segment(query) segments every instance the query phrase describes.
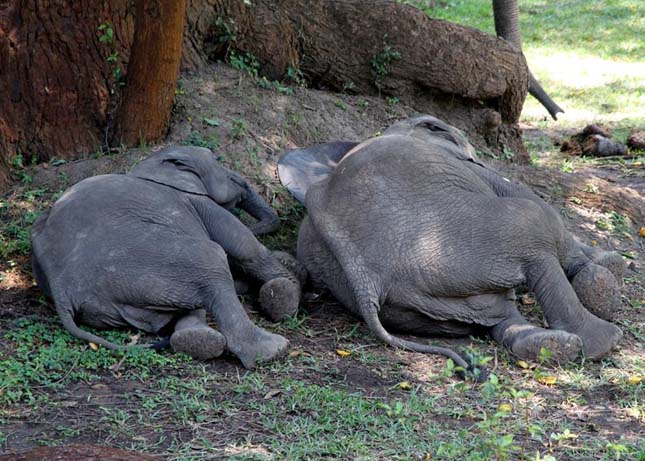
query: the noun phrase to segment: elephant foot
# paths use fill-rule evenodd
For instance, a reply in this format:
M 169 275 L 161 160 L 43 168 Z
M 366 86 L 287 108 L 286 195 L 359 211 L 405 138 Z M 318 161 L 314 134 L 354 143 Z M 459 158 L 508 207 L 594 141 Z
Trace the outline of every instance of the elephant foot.
M 586 358 L 592 360 L 597 360 L 607 355 L 619 342 L 623 335 L 621 329 L 614 325 L 592 315 L 584 322 L 583 327 L 574 332 L 583 340 L 583 352 Z
M 222 334 L 215 330 L 207 326 L 196 326 L 198 327 L 186 328 L 175 331 L 170 338 L 170 343 L 174 351 L 186 353 L 196 360 L 208 360 L 220 356 L 224 351 L 226 344 L 226 340 Z
M 509 347 L 513 354 L 523 359 L 532 360 L 540 360 L 544 358 L 543 350 L 548 350 L 551 354 L 548 360 L 551 363 L 564 363 L 576 360 L 581 354 L 583 347 L 583 342 L 581 338 L 576 335 L 560 330 L 550 330 L 534 327 L 531 328 L 518 334 L 512 341 Z
M 301 263 L 294 257 L 290 254 L 282 251 L 273 251 L 271 255 L 275 258 L 298 279 L 301 287 L 305 285 L 308 277 L 308 273 L 304 265 Z
M 625 274 L 626 268 L 625 260 L 623 258 L 620 254 L 614 251 L 597 251 L 591 258 L 594 263 L 608 269 L 614 276 L 621 287 L 623 284 L 623 279 Z
M 272 321 L 278 322 L 297 313 L 301 292 L 297 284 L 284 277 L 280 277 L 266 282 L 261 288 L 259 294 L 259 302 L 263 309 Z
M 254 369 L 258 363 L 268 362 L 277 358 L 284 354 L 288 347 L 289 343 L 287 339 L 279 335 L 274 334 L 253 325 L 238 332 L 233 336 L 227 338 L 227 348 L 240 359 L 244 367 L 248 369 Z
M 595 264 L 590 264 L 575 275 L 571 281 L 571 285 L 581 303 L 593 314 L 602 319 L 611 320 L 620 306 L 620 286 L 619 282 L 610 270 L 602 266 Z M 622 263 L 622 257 L 618 256 Z M 613 253 L 606 253 L 611 256 Z

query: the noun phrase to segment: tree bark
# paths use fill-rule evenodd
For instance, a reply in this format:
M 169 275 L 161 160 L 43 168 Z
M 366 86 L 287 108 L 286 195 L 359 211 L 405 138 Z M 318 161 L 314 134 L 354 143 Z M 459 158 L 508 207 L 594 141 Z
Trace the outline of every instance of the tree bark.
M 112 89 L 114 85 L 113 66 L 123 66 L 127 61 L 133 23 L 127 0 L 92 0 L 85 1 L 63 0 L 53 3 L 47 0 L 23 0 L 19 1 L 0 1 L 0 191 L 8 181 L 8 164 L 16 154 L 22 155 L 26 164 L 34 159 L 40 161 L 55 157 L 70 157 L 95 150 L 101 145 L 109 111 Z M 99 25 L 109 23 L 114 32 L 112 44 L 99 41 Z M 118 56 L 113 63 L 108 62 L 108 57 L 114 53 Z
M 358 93 L 379 94 L 398 98 L 421 112 L 429 112 L 465 130 L 476 145 L 498 151 L 508 147 L 525 154 L 517 122 L 527 90 L 528 72 L 522 53 L 504 40 L 461 26 L 430 18 L 413 7 L 392 1 L 338 0 L 255 0 L 247 4 L 241 0 L 182 0 L 174 6 L 170 0 L 144 0 L 144 4 L 173 9 L 168 17 L 177 19 L 178 11 L 186 4 L 182 68 L 195 70 L 213 58 L 222 58 L 228 48 L 255 53 L 261 64 L 261 73 L 271 79 L 282 79 L 290 67 L 300 69 L 315 87 Z M 177 57 L 181 21 L 175 20 L 167 27 L 159 27 L 163 21 L 152 21 L 150 26 L 161 35 L 143 34 L 133 49 L 135 19 L 130 0 L 49 1 L 45 0 L 0 1 L 0 189 L 7 180 L 7 166 L 15 155 L 22 154 L 25 161 L 67 158 L 94 151 L 107 143 L 111 120 L 120 101 L 120 88 L 115 74 L 122 71 L 127 79 L 125 102 L 118 116 L 117 137 L 133 144 L 150 138 L 140 128 L 151 125 L 156 133 L 163 132 L 174 90 L 168 83 L 177 74 L 166 55 Z M 219 41 L 222 32 L 216 25 L 218 17 L 231 23 L 236 41 L 224 44 Z M 112 41 L 101 40 L 99 27 L 108 23 L 113 32 Z M 157 95 L 153 99 L 160 109 L 144 107 L 142 98 L 152 91 Z M 146 62 L 159 64 L 155 72 Z M 138 59 L 136 49 L 144 50 Z
M 115 121 L 115 130 L 112 138 L 113 144 L 123 144 L 130 146 L 157 141 L 166 134 L 178 78 L 181 58 L 186 0 L 137 0 L 136 12 L 135 34 L 127 70 L 127 81 L 122 102 L 119 107 Z

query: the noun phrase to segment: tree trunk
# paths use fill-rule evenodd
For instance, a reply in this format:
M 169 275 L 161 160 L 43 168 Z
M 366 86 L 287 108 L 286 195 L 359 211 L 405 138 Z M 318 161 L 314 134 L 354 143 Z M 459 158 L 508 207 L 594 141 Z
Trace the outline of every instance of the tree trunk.
M 0 190 L 7 181 L 7 166 L 15 155 L 22 155 L 25 163 L 44 160 L 54 157 L 69 157 L 96 150 L 102 143 L 114 85 L 113 69 L 124 65 L 127 60 L 133 25 L 127 0 L 60 0 L 54 3 L 47 0 L 0 1 Z M 99 28 L 102 23 L 114 31 L 111 43 L 101 42 Z M 112 63 L 107 60 L 110 55 L 116 56 Z
M 155 4 L 159 12 L 172 8 L 164 19 L 175 19 L 163 26 L 148 13 L 139 16 L 144 32 L 137 40 L 130 66 L 128 62 L 134 35 L 135 16 L 130 0 L 101 0 L 71 1 L 24 0 L 11 2 L 0 0 L 0 189 L 11 158 L 20 153 L 28 164 L 32 159 L 67 158 L 94 151 L 107 143 L 111 120 L 120 101 L 120 74 L 125 74 L 127 82 L 124 104 L 118 115 L 117 138 L 133 144 L 150 138 L 141 127 L 154 127 L 151 137 L 163 135 L 174 90 L 173 85 L 181 24 L 177 16 L 186 1 L 183 69 L 197 69 L 210 59 L 223 57 L 228 49 L 253 52 L 262 64 L 261 73 L 271 79 L 283 78 L 290 67 L 302 70 L 313 86 L 357 93 L 380 94 L 398 98 L 421 112 L 429 112 L 465 130 L 474 144 L 500 152 L 507 147 L 525 153 L 516 123 L 527 91 L 528 73 L 521 51 L 502 40 L 475 30 L 428 17 L 419 10 L 394 1 L 335 0 L 256 0 L 247 3 L 241 0 L 183 0 L 175 5 L 169 0 L 144 0 L 145 5 Z M 229 43 L 220 43 L 222 21 L 227 21 L 236 40 Z M 153 94 L 155 107 L 144 105 L 144 96 Z
M 476 30 L 447 22 L 428 18 L 421 10 L 393 1 L 333 0 L 322 2 L 303 0 L 256 0 L 250 7 L 241 2 L 220 2 L 218 10 L 219 16 L 229 29 L 234 28 L 236 40 L 219 44 L 218 39 L 229 34 L 223 27 L 210 29 L 210 35 L 202 31 L 203 40 L 210 43 L 211 57 L 222 59 L 231 48 L 240 52 L 251 52 L 260 61 L 262 73 L 272 80 L 284 78 L 289 68 L 299 68 L 315 87 L 364 94 L 379 94 L 397 98 L 421 112 L 431 113 L 466 131 L 471 141 L 479 147 L 499 153 L 507 148 L 514 150 L 518 161 L 526 161 L 528 157 L 517 124 L 528 89 L 528 69 L 521 50 L 503 40 Z
M 163 137 L 167 130 L 180 67 L 186 0 L 137 0 L 135 34 L 127 70 L 127 81 L 122 102 L 119 107 L 115 121 L 115 131 L 112 139 L 114 144 L 124 144 L 128 146 L 157 141 Z
M 519 5 L 518 0 L 493 0 L 493 6 L 495 27 L 497 35 L 503 38 L 517 46 L 521 50 L 522 46 L 519 17 Z M 547 110 L 553 119 L 557 121 L 557 114 L 565 111 L 550 97 L 529 70 L 529 93 L 539 101 Z

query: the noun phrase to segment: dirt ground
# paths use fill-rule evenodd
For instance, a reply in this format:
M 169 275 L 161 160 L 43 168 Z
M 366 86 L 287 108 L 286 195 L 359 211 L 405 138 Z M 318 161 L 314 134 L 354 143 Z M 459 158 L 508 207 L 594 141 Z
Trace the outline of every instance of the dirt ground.
M 447 372 L 444 358 L 394 350 L 378 343 L 361 323 L 351 317 L 326 293 L 306 291 L 301 315 L 279 326 L 254 315 L 260 325 L 289 337 L 290 354 L 281 361 L 249 373 L 231 356 L 200 364 L 163 354 L 165 363 L 136 365 L 114 359 L 105 366 L 77 376 L 83 362 L 76 362 L 52 385 L 26 380 L 34 398 L 0 403 L 0 455 L 43 445 L 94 443 L 142 451 L 173 459 L 457 459 L 479 459 L 461 455 L 432 455 L 442 449 L 436 441 L 393 456 L 386 442 L 374 442 L 366 448 L 346 447 L 337 451 L 315 441 L 344 438 L 343 432 L 288 432 L 285 425 L 302 417 L 291 398 L 318 388 L 349 405 L 357 395 L 366 402 L 380 401 L 384 419 L 399 411 L 393 402 L 402 402 L 407 421 L 417 418 L 412 432 L 431 431 L 435 425 L 456 448 L 464 433 L 487 441 L 487 434 L 514 433 L 514 449 L 505 450 L 500 441 L 490 452 L 493 459 L 645 459 L 643 385 L 634 380 L 645 375 L 645 329 L 644 240 L 637 232 L 644 222 L 632 222 L 628 213 L 610 214 L 611 202 L 597 189 L 598 200 L 591 204 L 565 191 L 555 182 L 537 190 L 560 211 L 567 227 L 587 243 L 620 251 L 628 264 L 621 311 L 615 315 L 625 334 L 617 351 L 601 362 L 550 368 L 537 364 L 522 364 L 484 337 L 432 341 L 459 349 L 472 348 L 478 356 L 487 357 L 489 370 L 497 381 L 482 385 L 464 383 Z M 292 86 L 293 94 L 262 88 L 246 76 L 223 65 L 215 65 L 202 73 L 183 77 L 167 143 L 188 143 L 212 148 L 224 163 L 248 177 L 282 216 L 283 232 L 263 240 L 267 246 L 293 251 L 298 223 L 304 212 L 279 183 L 275 165 L 283 150 L 331 140 L 358 140 L 375 134 L 394 121 L 415 113 L 411 108 L 377 98 L 341 95 Z M 51 204 L 60 192 L 85 177 L 111 172 L 123 172 L 156 147 L 143 147 L 125 152 L 97 153 L 75 162 L 54 162 L 21 170 L 21 178 L 4 200 L 17 206 L 0 208 L 0 224 L 8 224 L 19 213 L 36 211 Z M 8 367 L 12 359 L 38 354 L 40 347 L 55 345 L 57 340 L 33 342 L 33 350 L 22 351 L 18 333 L 21 318 L 58 332 L 58 319 L 32 282 L 28 256 L 17 251 L 0 264 L 0 364 Z M 645 173 L 642 157 L 630 161 L 578 162 L 566 178 L 571 181 L 591 175 L 637 195 L 645 208 Z M 527 144 L 535 156 L 535 172 L 553 168 L 564 172 L 567 159 L 545 147 L 570 133 L 525 128 Z M 418 396 L 440 402 L 425 414 L 416 404 Z M 522 311 L 539 323 L 541 317 L 532 305 L 521 305 Z M 501 418 L 496 427 L 487 427 L 480 414 Z M 85 345 L 68 339 L 70 348 L 92 355 Z M 311 418 L 321 425 L 322 410 L 307 408 Z M 400 444 L 407 443 L 406 421 L 401 423 Z M 299 445 L 305 433 L 317 451 Z M 511 416 L 502 418 L 505 401 L 512 405 Z M 253 312 L 254 300 L 246 295 L 242 301 Z M 12 390 L 0 382 L 0 397 Z M 29 191 L 40 191 L 31 200 L 25 199 Z M 515 169 L 499 166 L 512 177 Z M 537 425 L 542 432 L 536 436 L 532 428 Z M 357 411 L 341 405 L 333 409 Z M 187 394 L 196 399 L 183 402 Z

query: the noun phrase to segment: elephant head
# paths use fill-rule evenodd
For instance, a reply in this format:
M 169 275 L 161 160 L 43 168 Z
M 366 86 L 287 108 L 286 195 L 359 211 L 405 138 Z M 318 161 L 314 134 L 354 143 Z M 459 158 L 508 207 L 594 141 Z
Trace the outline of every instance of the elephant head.
M 329 177 L 343 159 L 352 153 L 354 148 L 360 143 L 345 141 L 330 142 L 302 149 L 291 150 L 280 159 L 278 166 L 280 180 L 299 201 L 304 204 L 306 193 L 310 186 Z M 478 159 L 476 152 L 462 131 L 431 115 L 421 115 L 396 122 L 385 130 L 381 136 L 408 136 L 421 140 L 437 149 L 441 149 L 452 154 L 456 159 L 471 161 L 480 165 L 484 166 Z
M 173 188 L 177 190 L 192 194 L 207 196 L 219 205 L 227 209 L 241 208 L 259 221 L 249 228 L 257 235 L 273 232 L 279 227 L 279 219 L 276 213 L 261 197 L 243 177 L 218 163 L 215 156 L 209 149 L 197 147 L 183 146 L 173 146 L 158 151 L 137 165 L 129 174 L 133 176 Z

